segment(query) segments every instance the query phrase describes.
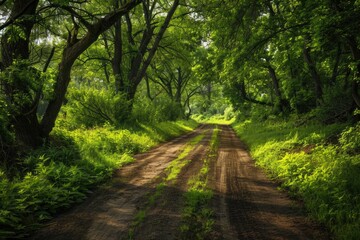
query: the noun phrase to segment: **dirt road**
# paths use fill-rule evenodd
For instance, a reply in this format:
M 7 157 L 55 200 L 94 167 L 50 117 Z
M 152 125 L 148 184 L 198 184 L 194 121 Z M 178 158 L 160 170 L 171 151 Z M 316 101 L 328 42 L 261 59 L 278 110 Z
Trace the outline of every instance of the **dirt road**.
M 328 235 L 306 218 L 300 206 L 289 198 L 255 166 L 244 146 L 229 126 L 219 126 L 219 145 L 217 149 L 217 156 L 209 158 L 210 144 L 215 125 L 202 125 L 193 132 L 162 145 L 146 153 L 137 155 L 134 163 L 124 167 L 117 172 L 111 184 L 98 190 L 84 203 L 70 211 L 54 219 L 46 226 L 35 234 L 31 239 L 97 239 L 184 239 L 188 238 L 181 227 L 184 223 L 185 195 L 189 190 L 189 182 L 201 172 L 206 160 L 210 160 L 205 187 L 213 193 L 209 205 L 213 214 L 209 214 L 211 229 L 204 235 L 196 235 L 206 239 L 329 239 Z M 188 221 L 188 225 L 194 224 Z M 189 144 L 193 140 L 193 145 Z

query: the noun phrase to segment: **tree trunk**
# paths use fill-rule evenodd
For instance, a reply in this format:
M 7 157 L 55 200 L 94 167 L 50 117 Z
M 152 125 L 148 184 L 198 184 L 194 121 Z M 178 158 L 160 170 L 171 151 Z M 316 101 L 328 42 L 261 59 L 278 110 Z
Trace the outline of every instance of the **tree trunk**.
M 183 77 L 182 72 L 180 67 L 177 68 L 178 74 L 176 82 L 176 90 L 175 94 L 174 99 L 176 103 L 181 104 L 182 89 L 186 86 L 183 86 L 183 83 Z
M 270 64 L 267 66 L 269 73 L 269 74 L 272 80 L 274 90 L 276 97 L 276 104 L 273 105 L 278 108 L 278 111 L 283 112 L 284 112 L 289 108 L 289 104 L 286 100 L 282 98 L 282 96 L 279 85 L 279 80 L 276 75 L 275 71 Z
M 332 75 L 330 79 L 330 83 L 331 85 L 335 85 L 336 83 L 336 78 L 338 77 L 339 71 L 338 71 L 341 58 L 342 51 L 341 46 L 340 42 L 339 44 L 338 42 L 337 50 L 336 54 L 335 61 L 332 71 Z
M 322 101 L 322 94 L 323 96 L 322 85 L 321 80 L 316 68 L 315 64 L 312 59 L 310 55 L 310 50 L 308 47 L 304 46 L 303 53 L 305 61 L 307 64 L 313 80 L 314 81 L 315 89 L 316 101 L 317 99 L 317 104 Z
M 135 0 L 129 2 L 120 8 L 104 17 L 94 24 L 90 25 L 88 31 L 82 39 L 78 40 L 76 35 L 70 36 L 68 43 L 63 53 L 61 62 L 60 62 L 58 70 L 59 70 L 56 80 L 55 90 L 55 94 L 53 98 L 49 103 L 41 123 L 42 136 L 47 138 L 49 134 L 52 130 L 61 107 L 64 100 L 68 85 L 70 81 L 70 77 L 71 69 L 76 59 L 93 43 L 94 43 L 101 34 L 112 26 L 122 16 L 127 13 L 143 1 L 139 0 Z
M 30 54 L 29 49 L 29 45 L 30 35 L 33 27 L 35 23 L 35 16 L 36 10 L 39 0 L 26 1 L 20 0 L 15 0 L 8 21 L 20 15 L 22 16 L 17 19 L 22 20 L 12 24 L 19 28 L 17 30 L 13 29 L 11 25 L 7 28 L 1 40 L 2 49 L 1 47 L 2 62 L 4 67 L 8 67 L 12 65 L 14 60 L 18 59 L 22 59 L 24 60 L 28 59 Z M 19 37 L 19 34 L 23 34 L 24 37 Z
M 68 50 L 65 50 L 62 59 L 61 63 L 59 64 L 58 71 L 54 93 L 52 100 L 50 100 L 44 115 L 41 123 L 42 137 L 47 138 L 49 134 L 52 130 L 55 125 L 55 121 L 57 117 L 61 107 L 65 99 L 65 95 L 67 91 L 67 88 L 71 78 L 70 79 L 71 70 L 72 66 L 76 59 L 66 58 Z
M 260 101 L 252 98 L 248 96 L 247 92 L 246 91 L 245 82 L 242 80 L 241 82 L 237 82 L 234 87 L 237 89 L 240 98 L 241 98 L 245 101 L 246 101 L 257 104 L 265 106 L 268 106 L 273 107 L 274 105 L 270 103 Z
M 10 106 L 12 105 L 20 110 L 16 110 L 10 109 L 11 113 L 11 117 L 10 124 L 14 126 L 16 142 L 22 146 L 36 147 L 42 143 L 40 136 L 39 122 L 38 122 L 36 114 L 36 109 L 39 99 L 30 93 L 30 87 L 27 85 L 20 85 L 16 83 L 11 83 L 1 80 L 1 84 Z M 15 18 L 19 19 L 7 28 L 1 40 L 1 47 L 2 65 L 4 70 L 13 65 L 15 60 L 28 60 L 30 53 L 29 47 L 31 31 L 35 23 L 35 16 L 38 0 L 27 1 L 19 0 L 15 0 L 8 21 Z M 32 102 L 16 102 L 15 97 L 16 94 L 20 94 L 29 98 Z M 19 37 L 20 33 L 23 37 Z M 36 78 L 36 73 L 34 69 L 35 76 Z M 23 69 L 25 72 L 27 69 Z
M 121 33 L 122 29 L 121 17 L 115 22 L 114 29 L 115 27 L 114 46 L 114 56 L 112 60 L 112 64 L 113 72 L 115 79 L 115 89 L 116 93 L 121 92 L 123 92 L 125 88 L 121 69 L 122 61 L 122 54 L 123 56 L 122 47 L 123 43 L 122 41 L 122 37 Z M 116 0 L 115 3 L 115 7 L 118 8 L 119 4 L 118 0 Z
M 157 34 L 153 44 L 145 60 L 143 58 L 145 54 L 139 54 L 134 60 L 131 67 L 132 71 L 131 71 L 129 76 L 130 86 L 130 90 L 136 92 L 137 87 L 145 75 L 148 67 L 150 64 L 159 46 L 161 40 L 165 32 L 168 27 L 172 17 L 174 14 L 179 4 L 179 0 L 174 0 L 173 4 L 166 17 L 162 26 Z M 147 46 L 151 39 L 146 38 L 140 47 L 141 50 L 143 46 Z M 147 34 L 152 37 L 153 34 L 152 31 Z
M 360 78 L 360 50 L 358 47 L 356 40 L 356 39 L 353 35 L 349 37 L 348 36 L 347 42 L 350 47 L 353 59 L 356 64 L 355 76 L 352 83 L 352 89 L 351 87 L 352 92 L 352 96 L 354 101 L 359 108 L 360 106 L 359 86 Z

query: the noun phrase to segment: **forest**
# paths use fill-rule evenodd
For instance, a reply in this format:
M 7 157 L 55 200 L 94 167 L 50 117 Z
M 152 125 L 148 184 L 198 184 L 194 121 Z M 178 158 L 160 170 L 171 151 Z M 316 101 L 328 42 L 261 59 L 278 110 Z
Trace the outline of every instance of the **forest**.
M 255 162 L 293 198 L 302 202 L 310 218 L 323 226 L 336 239 L 360 239 L 360 0 L 258 0 L 109 0 L 0 0 L 0 239 L 26 238 L 55 216 L 85 200 L 99 186 L 109 181 L 116 170 L 135 161 L 134 155 L 148 151 L 158 145 L 195 129 L 203 124 L 230 124 L 247 148 Z M 184 239 L 207 239 L 206 234 L 213 225 L 209 224 L 195 237 L 184 234 Z

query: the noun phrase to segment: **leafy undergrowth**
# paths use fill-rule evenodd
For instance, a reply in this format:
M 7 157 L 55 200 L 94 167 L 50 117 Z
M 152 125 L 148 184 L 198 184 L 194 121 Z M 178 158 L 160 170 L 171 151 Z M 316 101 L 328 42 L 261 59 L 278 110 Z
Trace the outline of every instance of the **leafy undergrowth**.
M 39 227 L 40 223 L 51 218 L 55 213 L 59 212 L 72 205 L 85 199 L 91 188 L 103 182 L 111 177 L 114 170 L 129 162 L 133 161 L 132 154 L 145 151 L 161 142 L 195 128 L 198 124 L 193 121 L 180 121 L 176 122 L 165 122 L 154 125 L 148 125 L 140 124 L 130 130 L 107 127 L 91 129 L 79 129 L 72 131 L 57 129 L 53 132 L 51 144 L 28 154 L 22 162 L 21 171 L 10 180 L 0 168 L 0 239 L 25 237 L 33 230 Z
M 185 202 L 185 207 L 182 214 L 181 239 L 207 239 L 213 227 L 214 222 L 213 217 L 213 212 L 210 206 L 210 201 L 213 196 L 213 192 L 207 187 L 208 174 L 210 166 L 210 162 L 217 157 L 217 153 L 219 141 L 219 133 L 220 129 L 215 128 L 210 142 L 210 146 L 205 159 L 203 159 L 203 165 L 198 174 L 188 181 L 188 191 L 184 194 Z
M 292 121 L 284 122 L 269 121 L 261 123 L 246 121 L 239 123 L 235 123 L 233 126 L 237 133 L 248 145 L 252 155 L 258 165 L 266 169 L 271 176 L 281 181 L 283 185 L 291 194 L 304 200 L 305 205 L 311 216 L 328 226 L 338 239 L 360 239 L 360 122 L 351 127 L 343 124 L 323 125 L 318 124 L 297 126 Z

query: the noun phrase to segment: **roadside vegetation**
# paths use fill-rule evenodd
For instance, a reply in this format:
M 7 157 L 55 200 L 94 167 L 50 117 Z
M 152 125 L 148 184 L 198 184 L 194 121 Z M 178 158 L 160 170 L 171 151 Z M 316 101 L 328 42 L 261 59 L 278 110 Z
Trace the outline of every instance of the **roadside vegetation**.
M 114 170 L 133 161 L 132 155 L 149 149 L 159 143 L 194 129 L 198 124 L 193 121 L 179 121 L 175 122 L 163 122 L 155 124 L 138 124 L 126 129 L 115 128 L 110 126 L 99 127 L 92 129 L 79 128 L 74 130 L 69 130 L 62 128 L 57 128 L 51 136 L 53 140 L 50 145 L 40 148 L 25 155 L 20 167 L 21 171 L 18 171 L 10 177 L 7 177 L 4 171 L 0 170 L 0 230 L 0 238 L 19 237 L 24 237 L 32 230 L 38 228 L 40 223 L 51 218 L 56 213 L 84 200 L 94 187 L 110 178 Z
M 239 136 L 248 146 L 253 157 L 258 165 L 265 169 L 271 177 L 281 182 L 284 189 L 289 191 L 291 195 L 303 201 L 306 208 L 312 217 L 329 228 L 335 235 L 337 239 L 360 239 L 360 156 L 360 124 L 338 123 L 327 125 L 314 122 L 300 125 L 303 119 L 295 118 L 285 120 L 269 119 L 264 121 L 248 120 L 234 123 L 233 126 Z

